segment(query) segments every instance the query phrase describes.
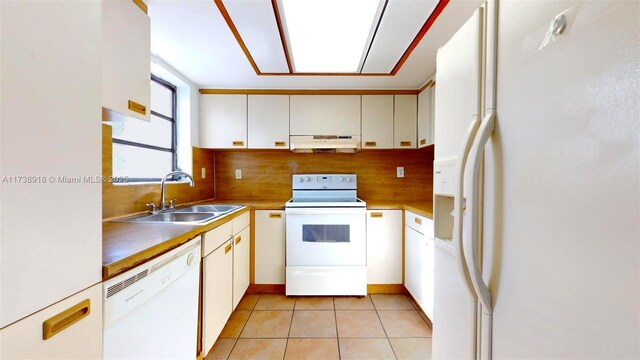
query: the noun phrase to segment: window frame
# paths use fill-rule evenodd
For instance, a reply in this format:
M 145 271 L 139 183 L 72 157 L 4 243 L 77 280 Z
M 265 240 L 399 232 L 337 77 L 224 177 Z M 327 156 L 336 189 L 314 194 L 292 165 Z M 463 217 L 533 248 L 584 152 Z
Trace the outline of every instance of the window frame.
M 117 139 L 112 137 L 112 143 L 117 144 L 142 148 L 158 151 L 169 152 L 172 154 L 172 171 L 180 170 L 177 164 L 177 87 L 171 83 L 155 75 L 151 74 L 150 82 L 151 80 L 166 88 L 172 92 L 172 116 L 170 117 L 152 110 L 150 104 L 150 114 L 167 121 L 171 122 L 171 148 L 167 148 L 125 140 Z M 127 177 L 129 183 L 154 182 L 160 182 L 162 178 L 135 178 Z M 173 178 L 167 180 L 179 180 L 174 178 Z

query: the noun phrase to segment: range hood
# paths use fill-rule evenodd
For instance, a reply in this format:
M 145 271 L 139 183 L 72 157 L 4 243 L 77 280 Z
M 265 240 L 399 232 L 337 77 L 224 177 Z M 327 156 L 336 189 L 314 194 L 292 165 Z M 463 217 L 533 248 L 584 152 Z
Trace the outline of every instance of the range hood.
M 290 150 L 303 153 L 322 152 L 355 153 L 361 149 L 361 136 L 347 136 L 331 135 L 327 136 L 313 135 L 297 135 L 295 136 L 290 136 Z

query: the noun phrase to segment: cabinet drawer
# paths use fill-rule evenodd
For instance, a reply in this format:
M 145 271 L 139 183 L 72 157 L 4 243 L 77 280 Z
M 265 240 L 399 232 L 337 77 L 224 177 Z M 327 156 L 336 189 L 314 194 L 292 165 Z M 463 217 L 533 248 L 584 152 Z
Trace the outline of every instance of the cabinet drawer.
M 422 234 L 429 235 L 433 233 L 433 221 L 430 219 L 420 215 L 414 213 L 410 211 L 405 211 L 405 225 L 421 233 Z
M 202 248 L 202 257 L 206 256 L 226 242 L 229 241 L 233 234 L 233 225 L 232 221 L 228 221 L 230 222 L 225 223 L 214 229 L 207 232 L 203 235 Z
M 233 235 L 237 234 L 245 228 L 250 225 L 250 212 L 248 211 L 244 213 L 243 214 L 236 217 L 232 220 L 233 228 Z
M 47 358 L 74 359 L 102 359 L 102 285 L 98 284 L 92 287 L 63 300 L 0 330 L 0 359 L 42 359 Z M 46 333 L 48 338 L 44 339 Z

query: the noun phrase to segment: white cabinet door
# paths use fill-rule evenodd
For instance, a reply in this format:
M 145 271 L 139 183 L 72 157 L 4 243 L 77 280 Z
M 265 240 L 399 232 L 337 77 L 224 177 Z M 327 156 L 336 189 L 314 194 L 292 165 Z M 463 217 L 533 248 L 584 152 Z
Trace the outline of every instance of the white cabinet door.
M 233 247 L 231 239 L 219 247 L 203 259 L 203 284 L 202 317 L 202 349 L 204 354 L 207 354 L 215 342 L 222 330 L 232 312 L 233 300 L 232 296 L 233 278 Z
M 402 284 L 402 210 L 367 210 L 367 282 L 370 284 Z
M 393 149 L 394 117 L 394 95 L 362 95 L 362 149 Z
M 433 144 L 433 137 L 432 135 L 433 131 L 432 104 L 432 88 L 427 86 L 418 96 L 418 111 L 417 115 L 418 119 L 418 147 L 420 148 L 428 146 Z
M 425 236 L 417 231 L 405 225 L 405 286 L 409 292 L 422 308 L 423 301 L 422 296 L 424 285 L 423 270 L 424 272 L 424 260 L 426 256 L 426 247 L 422 245 L 425 243 Z
M 416 148 L 417 130 L 417 95 L 394 95 L 394 148 Z
M 117 113 L 105 112 L 109 115 L 133 117 L 149 121 L 150 108 L 150 19 L 132 0 L 115 1 L 102 0 L 103 55 L 102 76 L 102 107 Z
M 255 210 L 255 284 L 285 284 L 285 212 L 281 210 Z
M 7 177 L 0 184 L 1 209 L 0 220 L 0 329 L 101 281 L 102 247 L 101 184 L 77 181 L 78 177 L 102 174 L 101 163 L 101 3 L 92 1 L 0 1 L 0 41 L 2 45 L 0 75 L 0 155 L 0 178 Z M 55 207 L 55 211 L 45 211 L 44 207 Z M 72 179 L 76 183 L 65 183 L 64 179 Z
M 65 299 L 0 330 L 0 359 L 102 359 L 102 284 L 97 284 L 83 291 Z M 51 329 L 48 338 L 44 339 L 45 329 Z
M 233 275 L 233 309 L 235 309 L 247 290 L 250 282 L 250 228 L 247 227 L 234 236 Z
M 239 148 L 247 148 L 247 95 L 237 95 L 233 94 L 229 95 L 206 94 L 200 96 L 200 146 L 204 148 L 218 148 L 222 149 Z
M 360 135 L 361 131 L 361 95 L 290 95 L 290 135 Z
M 255 149 L 288 149 L 289 137 L 289 95 L 248 95 L 248 148 Z

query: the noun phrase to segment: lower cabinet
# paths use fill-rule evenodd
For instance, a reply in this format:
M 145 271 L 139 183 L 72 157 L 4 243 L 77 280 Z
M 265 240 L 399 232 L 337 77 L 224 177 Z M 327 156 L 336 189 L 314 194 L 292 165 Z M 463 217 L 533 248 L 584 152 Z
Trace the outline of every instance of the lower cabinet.
M 367 210 L 367 282 L 370 284 L 402 284 L 402 210 Z
M 233 263 L 233 309 L 235 309 L 244 295 L 249 286 L 250 280 L 250 230 L 248 226 L 234 236 Z
M 202 347 L 204 354 L 207 354 L 217 339 L 232 312 L 233 290 L 233 247 L 231 239 L 221 245 L 203 259 L 203 289 L 202 312 Z
M 406 210 L 405 215 L 405 286 L 415 300 L 429 318 L 433 320 L 433 293 L 434 271 L 434 250 L 433 227 L 433 221 L 427 218 L 420 216 Z
M 255 284 L 285 284 L 285 212 L 281 210 L 255 210 Z
M 249 286 L 250 278 L 250 213 L 246 212 L 204 234 L 203 239 L 203 249 L 202 306 L 202 352 L 205 356 L 211 349 L 224 327 L 231 314 L 241 300 Z
M 4 328 L 0 330 L 0 359 L 41 359 L 48 358 L 71 359 L 102 359 L 102 284 L 97 284 L 48 307 Z

